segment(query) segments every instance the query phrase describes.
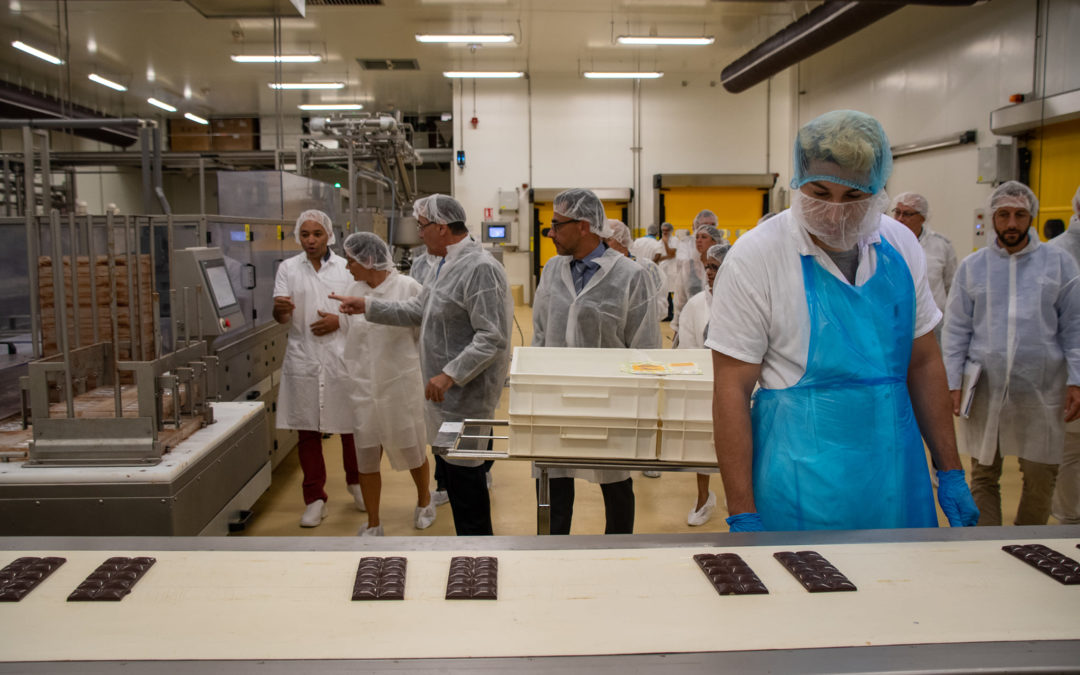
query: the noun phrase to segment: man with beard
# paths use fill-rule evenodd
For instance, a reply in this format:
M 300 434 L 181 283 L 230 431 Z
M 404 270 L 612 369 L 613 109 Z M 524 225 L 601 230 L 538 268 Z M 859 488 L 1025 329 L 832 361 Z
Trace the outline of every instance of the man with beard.
M 1038 202 L 1033 192 L 1024 184 L 1010 180 L 995 188 L 988 203 L 997 240 L 962 260 L 947 301 L 943 350 L 955 415 L 960 413 L 961 387 L 966 363 L 974 362 L 982 368 L 973 396 L 969 417 L 960 421 L 960 434 L 972 459 L 972 493 L 980 512 L 979 525 L 1002 525 L 1000 481 L 1003 455 L 1017 455 L 1024 480 L 1015 525 L 1046 525 L 1064 443 L 1064 424 L 1080 417 L 1080 285 L 1076 260 L 1060 247 L 1044 245 L 1032 225 L 1038 213 Z

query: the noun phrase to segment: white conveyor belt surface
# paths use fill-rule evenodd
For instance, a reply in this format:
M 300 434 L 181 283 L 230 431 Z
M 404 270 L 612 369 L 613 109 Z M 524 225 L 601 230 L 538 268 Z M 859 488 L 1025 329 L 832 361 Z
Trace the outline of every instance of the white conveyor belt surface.
M 710 545 L 610 548 L 500 548 L 500 538 L 459 550 L 408 550 L 420 539 L 388 539 L 364 550 L 202 550 L 9 548 L 0 551 L 0 567 L 20 556 L 63 556 L 68 561 L 19 603 L 0 603 L 0 659 L 6 661 L 283 659 L 381 659 L 630 654 L 1044 640 L 1080 640 L 1080 586 L 1064 586 L 1001 550 L 1006 543 L 1041 543 L 1074 559 L 1079 557 L 1080 529 L 1073 538 L 1048 538 L 813 544 L 803 535 L 796 545 L 726 545 L 722 534 Z M 112 555 L 153 556 L 158 561 L 121 602 L 66 602 L 67 595 L 100 563 Z M 350 599 L 359 558 L 372 555 L 404 555 L 408 562 L 404 601 L 355 602 Z M 769 595 L 719 596 L 692 559 L 698 552 L 738 552 L 767 586 Z M 498 600 L 444 600 L 449 562 L 453 555 L 498 556 Z M 772 556 L 782 550 L 816 550 L 857 585 L 857 592 L 809 594 Z M 573 538 L 558 538 L 564 546 L 573 546 Z M 239 548 L 258 546 L 250 539 Z

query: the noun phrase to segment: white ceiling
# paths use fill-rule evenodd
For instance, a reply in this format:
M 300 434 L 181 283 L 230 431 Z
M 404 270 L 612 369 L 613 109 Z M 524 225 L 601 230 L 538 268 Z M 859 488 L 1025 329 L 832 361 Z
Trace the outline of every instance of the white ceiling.
M 343 81 L 347 88 L 338 91 L 281 93 L 282 114 L 298 115 L 297 104 L 307 102 L 360 102 L 370 111 L 441 112 L 452 106 L 452 87 L 442 70 L 523 70 L 531 74 L 579 74 L 585 70 L 662 70 L 668 78 L 708 77 L 718 81 L 721 68 L 819 2 L 732 2 L 712 0 L 384 0 L 384 6 L 307 6 L 306 18 L 282 19 L 282 52 L 319 53 L 326 59 L 320 64 L 282 64 L 282 79 L 289 81 Z M 275 79 L 274 64 L 234 64 L 230 54 L 273 53 L 272 19 L 208 19 L 182 0 L 0 0 L 0 79 L 119 116 L 150 116 L 162 113 L 145 101 L 151 95 L 181 108 L 202 116 L 276 114 L 275 93 L 266 86 Z M 511 45 L 478 47 L 419 44 L 413 39 L 416 32 L 511 32 L 518 38 Z M 618 34 L 651 34 L 663 35 L 713 35 L 717 43 L 707 47 L 627 47 L 614 45 Z M 419 60 L 420 72 L 374 72 L 361 70 L 356 58 L 402 58 Z M 56 67 L 9 46 L 18 39 L 58 55 L 69 54 L 66 64 Z M 86 80 L 92 71 L 130 87 L 126 93 L 117 93 Z

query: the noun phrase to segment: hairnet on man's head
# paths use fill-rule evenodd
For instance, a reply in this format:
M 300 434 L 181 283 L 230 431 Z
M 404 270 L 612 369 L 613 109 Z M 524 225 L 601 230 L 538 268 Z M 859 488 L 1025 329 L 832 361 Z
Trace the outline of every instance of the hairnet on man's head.
M 924 218 L 928 218 L 928 202 L 926 198 L 918 193 L 910 192 L 904 192 L 897 196 L 894 202 L 894 208 L 898 207 L 901 205 L 905 206 L 915 211 Z
M 1017 181 L 1008 181 L 996 187 L 989 198 L 988 209 L 991 215 L 999 208 L 1010 207 L 1028 209 L 1033 219 L 1037 216 L 1039 203 L 1033 191 L 1027 186 Z
M 722 264 L 725 257 L 731 248 L 731 244 L 725 242 L 723 243 L 715 244 L 709 248 L 706 254 L 707 259 L 714 262 L 718 265 Z
M 336 242 L 336 238 L 330 217 L 323 211 L 316 209 L 310 209 L 301 213 L 297 219 L 294 228 L 294 238 L 299 245 L 301 243 L 300 236 L 301 227 L 305 222 L 312 221 L 320 224 L 327 233 L 328 237 L 328 246 L 332 245 Z
M 466 219 L 465 211 L 461 204 L 454 198 L 441 194 L 434 194 L 414 201 L 413 212 L 414 217 L 421 217 L 432 223 L 445 225 L 456 222 L 465 223 Z
M 357 232 L 350 235 L 344 240 L 343 247 L 346 255 L 365 268 L 386 271 L 394 268 L 392 256 L 389 246 L 376 234 L 368 232 Z
M 722 231 L 715 227 L 711 226 L 705 226 L 697 229 L 697 233 L 703 232 L 707 233 L 714 242 L 716 244 L 721 244 L 728 243 Z
M 655 236 L 653 237 L 659 236 L 660 228 L 656 223 L 652 223 L 648 225 L 646 233 L 647 233 L 647 236 Z
M 608 232 L 608 238 L 613 239 L 628 250 L 632 242 L 632 237 L 629 228 L 622 221 L 615 219 L 606 219 L 606 228 Z
M 812 181 L 827 181 L 875 194 L 882 190 L 892 171 L 892 156 L 888 139 L 880 122 L 870 115 L 855 110 L 838 110 L 823 114 L 804 125 L 798 132 L 794 146 L 794 173 L 790 187 L 797 189 Z
M 714 226 L 718 223 L 718 219 L 715 213 L 708 209 L 702 209 L 695 217 L 693 221 L 693 228 L 695 232 L 702 227 L 706 225 Z
M 606 217 L 602 201 L 591 190 L 578 188 L 566 190 L 556 195 L 554 202 L 554 211 L 566 217 L 588 222 L 590 226 L 590 231 L 602 237 L 606 236 Z

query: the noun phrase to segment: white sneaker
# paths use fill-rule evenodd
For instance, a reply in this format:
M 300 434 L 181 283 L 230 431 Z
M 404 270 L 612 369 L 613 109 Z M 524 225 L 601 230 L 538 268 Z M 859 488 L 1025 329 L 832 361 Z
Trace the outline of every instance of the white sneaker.
M 434 501 L 432 499 L 426 507 L 416 507 L 414 511 L 414 527 L 419 530 L 427 529 L 435 522 L 437 514 Z
M 444 490 L 439 490 L 431 492 L 431 502 L 436 506 L 440 506 L 449 503 L 449 498 L 447 492 Z
M 358 531 L 357 536 L 364 537 L 384 536 L 383 526 L 381 524 L 373 528 L 372 528 L 367 525 L 362 526 L 360 530 Z
M 300 527 L 317 527 L 327 515 L 327 509 L 325 501 L 320 499 L 313 502 L 307 505 L 303 515 L 300 520 Z
M 348 491 L 352 494 L 355 503 L 359 511 L 364 512 L 367 510 L 364 501 L 360 485 L 358 484 L 351 484 L 347 486 Z
M 656 471 L 643 471 L 643 476 L 650 478 L 660 478 L 662 472 Z
M 710 490 L 705 504 L 699 509 L 691 509 L 688 515 L 687 522 L 689 526 L 698 526 L 703 525 L 709 521 L 717 505 L 717 498 L 715 493 Z
M 489 471 L 485 473 L 486 487 L 490 490 L 493 484 L 493 479 L 492 475 Z

